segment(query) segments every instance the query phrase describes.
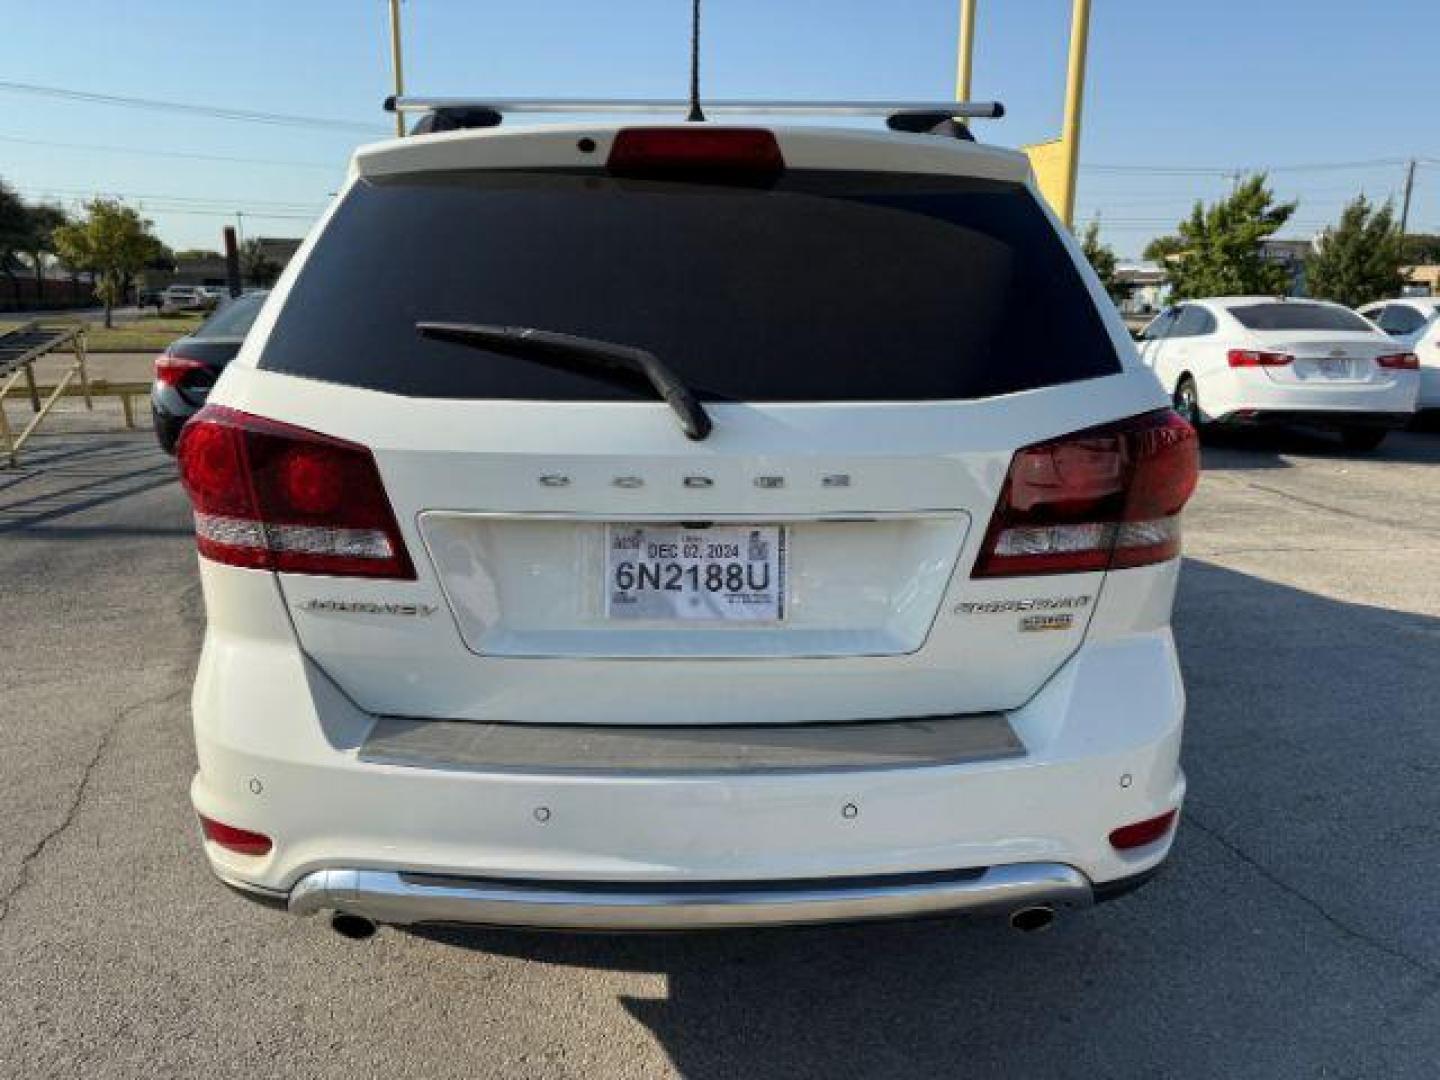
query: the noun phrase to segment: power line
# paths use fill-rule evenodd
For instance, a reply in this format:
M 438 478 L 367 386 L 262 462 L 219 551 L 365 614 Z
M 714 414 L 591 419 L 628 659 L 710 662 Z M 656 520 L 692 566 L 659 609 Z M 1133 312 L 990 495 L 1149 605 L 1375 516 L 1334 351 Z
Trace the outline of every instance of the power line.
M 182 102 L 105 94 L 25 83 L 0 81 L 0 91 L 47 97 L 63 100 L 132 108 L 184 113 L 234 121 L 298 127 L 356 131 L 371 134 L 383 131 L 380 127 L 363 122 L 200 105 Z
M 206 204 L 229 207 L 267 207 L 291 210 L 322 210 L 325 204 L 294 201 L 260 200 L 247 198 L 233 199 L 222 196 L 193 196 L 159 193 L 142 193 L 51 187 L 38 187 L 22 186 L 19 190 L 32 196 L 43 196 L 49 194 L 82 198 L 102 198 L 168 202 L 187 204 Z
M 35 139 L 8 135 L 0 135 L 0 142 L 58 148 L 115 153 L 144 157 L 161 157 L 207 161 L 236 164 L 247 164 L 322 169 L 333 173 L 344 170 L 345 163 L 326 164 L 293 160 L 270 159 L 206 154 L 149 148 L 125 147 Z

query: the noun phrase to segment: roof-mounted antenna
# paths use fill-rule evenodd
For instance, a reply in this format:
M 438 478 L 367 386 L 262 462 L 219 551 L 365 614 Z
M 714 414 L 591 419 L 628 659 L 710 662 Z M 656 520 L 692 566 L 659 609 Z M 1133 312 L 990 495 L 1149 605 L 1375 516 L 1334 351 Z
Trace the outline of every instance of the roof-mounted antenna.
M 692 0 L 691 66 L 688 122 L 702 122 L 706 119 L 700 104 L 699 70 L 700 60 L 700 8 L 701 0 Z

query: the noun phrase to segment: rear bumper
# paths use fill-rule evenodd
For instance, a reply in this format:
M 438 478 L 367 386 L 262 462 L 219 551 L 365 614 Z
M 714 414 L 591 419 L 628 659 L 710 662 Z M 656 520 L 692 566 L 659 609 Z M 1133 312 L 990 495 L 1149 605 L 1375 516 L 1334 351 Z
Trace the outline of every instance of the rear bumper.
M 1260 369 L 1223 369 L 1202 374 L 1196 379 L 1203 415 L 1221 422 L 1268 422 L 1336 426 L 1342 424 L 1381 424 L 1389 427 L 1407 422 L 1415 410 L 1420 383 L 1418 372 L 1394 371 L 1389 379 L 1371 383 L 1278 382 Z
M 1028 863 L 974 870 L 871 878 L 742 883 L 704 883 L 679 886 L 656 883 L 586 883 L 471 879 L 373 870 L 331 869 L 316 871 L 301 879 L 288 896 L 289 911 L 300 916 L 329 910 L 362 916 L 383 924 L 449 923 L 582 930 L 671 930 L 802 924 L 1008 912 L 1039 905 L 1055 908 L 1084 908 L 1094 902 L 1091 884 L 1083 874 L 1061 863 Z
M 225 568 L 225 580 L 254 594 L 221 624 L 213 618 L 195 683 L 194 716 L 198 762 L 191 798 L 201 815 L 273 838 L 273 850 L 258 858 L 204 844 L 212 868 L 228 884 L 303 912 L 333 908 L 384 922 L 449 921 L 623 929 L 766 924 L 977 912 L 1034 903 L 1075 906 L 1162 863 L 1174 833 L 1134 851 L 1114 850 L 1110 831 L 1180 806 L 1186 785 L 1178 763 L 1185 698 L 1166 617 L 1169 590 L 1116 588 L 1091 624 L 1090 639 L 1027 704 L 1007 713 L 954 718 L 976 731 L 945 733 L 933 718 L 908 736 L 819 746 L 816 725 L 775 726 L 775 743 L 740 733 L 718 750 L 695 728 L 681 763 L 651 733 L 570 732 L 589 741 L 589 762 L 533 753 L 564 727 L 538 724 L 510 743 L 478 724 L 389 723 L 356 707 L 298 650 L 269 575 Z M 1174 581 L 1173 565 L 1133 572 Z M 474 732 L 475 746 L 451 737 L 459 728 Z

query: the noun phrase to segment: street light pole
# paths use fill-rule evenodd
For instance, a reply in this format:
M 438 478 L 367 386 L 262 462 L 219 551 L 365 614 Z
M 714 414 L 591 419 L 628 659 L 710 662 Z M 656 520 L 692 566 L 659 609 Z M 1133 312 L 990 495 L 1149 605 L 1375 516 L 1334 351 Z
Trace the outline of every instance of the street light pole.
M 974 40 L 975 12 L 977 0 L 961 0 L 957 65 L 956 100 L 960 102 L 967 102 L 971 99 Z
M 403 96 L 404 88 L 401 33 L 400 0 L 389 0 L 390 16 L 390 35 L 392 56 L 393 92 L 397 98 Z M 396 136 L 402 138 L 405 134 L 404 115 L 397 109 L 395 113 Z

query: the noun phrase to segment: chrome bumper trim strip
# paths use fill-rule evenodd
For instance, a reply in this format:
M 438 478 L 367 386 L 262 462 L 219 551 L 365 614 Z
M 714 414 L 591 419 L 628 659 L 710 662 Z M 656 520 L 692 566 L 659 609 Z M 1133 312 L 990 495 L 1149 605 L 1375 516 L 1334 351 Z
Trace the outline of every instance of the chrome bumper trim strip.
M 585 930 L 666 930 L 797 924 L 1008 911 L 1037 904 L 1070 907 L 1087 907 L 1094 901 L 1089 879 L 1073 868 L 1059 863 L 1025 863 L 969 871 L 794 882 L 723 882 L 675 885 L 641 882 L 508 881 L 342 868 L 318 870 L 302 878 L 290 892 L 289 911 L 300 916 L 329 910 L 362 916 L 383 924 L 452 923 Z

